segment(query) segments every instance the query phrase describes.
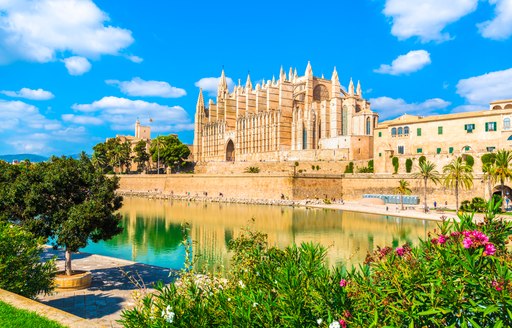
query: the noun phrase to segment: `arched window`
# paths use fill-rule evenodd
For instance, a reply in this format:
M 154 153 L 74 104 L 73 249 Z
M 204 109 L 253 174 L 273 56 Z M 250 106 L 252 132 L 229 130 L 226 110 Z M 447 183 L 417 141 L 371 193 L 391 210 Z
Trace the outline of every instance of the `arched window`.
M 404 135 L 407 136 L 409 135 L 409 127 L 407 126 L 405 127 L 404 128 Z
M 366 121 L 366 135 L 370 135 L 371 131 L 371 121 L 369 117 L 368 117 Z
M 398 135 L 399 137 L 403 135 L 403 129 L 404 128 L 400 127 L 398 129 Z
M 302 149 L 307 149 L 307 131 L 305 126 L 303 123 L 303 133 L 302 137 L 303 145 Z
M 328 90 L 324 85 L 320 84 L 316 86 L 313 91 L 313 99 L 316 101 L 328 100 L 330 99 Z
M 505 118 L 503 121 L 503 128 L 506 129 L 510 129 L 510 118 Z
M 397 132 L 396 128 L 392 128 L 391 131 L 391 133 L 392 137 L 396 137 Z

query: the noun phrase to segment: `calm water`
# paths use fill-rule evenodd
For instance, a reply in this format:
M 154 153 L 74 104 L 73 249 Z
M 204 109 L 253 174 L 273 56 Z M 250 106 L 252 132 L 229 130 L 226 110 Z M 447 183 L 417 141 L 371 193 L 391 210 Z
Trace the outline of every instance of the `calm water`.
M 397 246 L 407 242 L 417 243 L 420 238 L 426 238 L 426 232 L 435 228 L 436 222 L 335 210 L 249 205 L 189 202 L 126 197 L 121 212 L 123 216 L 123 233 L 108 241 L 89 245 L 83 251 L 176 269 L 183 268 L 185 251 L 181 243 L 182 239 L 181 224 L 189 222 L 191 226 L 189 238 L 194 241 L 193 251 L 194 255 L 199 255 L 198 266 L 227 266 L 229 258 L 227 247 L 228 242 L 240 234 L 247 227 L 268 234 L 269 242 L 282 248 L 292 244 L 313 241 L 328 247 L 327 259 L 330 265 L 341 264 L 361 264 L 367 252 L 378 246 Z

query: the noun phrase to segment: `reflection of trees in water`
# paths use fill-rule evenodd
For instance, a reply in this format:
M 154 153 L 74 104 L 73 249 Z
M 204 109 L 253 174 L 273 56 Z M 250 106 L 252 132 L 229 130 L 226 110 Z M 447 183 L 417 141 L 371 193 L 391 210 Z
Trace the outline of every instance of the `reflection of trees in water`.
M 128 245 L 130 244 L 137 245 L 139 251 L 145 251 L 149 247 L 153 248 L 154 252 L 157 254 L 168 251 L 176 250 L 184 239 L 183 233 L 180 224 L 172 223 L 167 223 L 164 217 L 155 217 L 149 218 L 139 215 L 131 219 L 130 216 L 125 214 L 122 221 L 124 232 L 113 239 L 106 242 L 111 245 Z

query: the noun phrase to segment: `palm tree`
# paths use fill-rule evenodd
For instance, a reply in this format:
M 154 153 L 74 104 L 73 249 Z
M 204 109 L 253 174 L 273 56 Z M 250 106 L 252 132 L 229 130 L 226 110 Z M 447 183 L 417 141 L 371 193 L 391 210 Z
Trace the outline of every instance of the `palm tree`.
M 411 190 L 409 187 L 409 183 L 403 179 L 402 178 L 399 182 L 399 186 L 394 190 L 399 194 L 400 194 L 401 210 L 404 210 L 403 201 L 403 195 L 410 195 L 412 191 Z
M 470 189 L 473 185 L 473 177 L 472 173 L 473 169 L 462 157 L 457 157 L 448 164 L 443 167 L 443 173 L 445 174 L 444 181 L 444 185 L 449 188 L 454 187 L 455 189 L 456 206 L 456 210 L 460 209 L 459 208 L 459 202 L 458 198 L 459 192 L 459 187 L 466 189 Z
M 429 180 L 436 184 L 440 181 L 440 176 L 439 172 L 435 168 L 435 164 L 429 161 L 420 161 L 418 165 L 419 171 L 411 175 L 415 178 L 423 179 L 424 183 L 424 209 L 427 213 L 427 184 L 428 180 Z
M 496 153 L 495 161 L 495 165 L 494 169 L 492 173 L 495 181 L 500 181 L 501 191 L 501 196 L 504 201 L 504 186 L 506 179 L 512 177 L 512 152 L 508 150 L 502 149 Z M 502 200 L 502 209 L 503 211 L 506 203 Z
M 492 197 L 492 184 L 495 178 L 494 176 L 495 164 L 494 162 L 489 162 L 484 164 L 483 164 L 482 168 L 484 181 L 487 181 L 488 191 L 490 200 Z M 484 194 L 484 199 L 485 197 L 485 192 Z

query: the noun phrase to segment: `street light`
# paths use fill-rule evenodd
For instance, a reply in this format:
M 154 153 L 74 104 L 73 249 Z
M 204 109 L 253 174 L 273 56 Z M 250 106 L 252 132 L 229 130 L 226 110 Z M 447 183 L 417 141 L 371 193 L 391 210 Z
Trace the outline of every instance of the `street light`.
M 160 171 L 159 164 L 160 159 L 159 154 L 159 135 L 157 138 L 157 173 L 158 175 Z

